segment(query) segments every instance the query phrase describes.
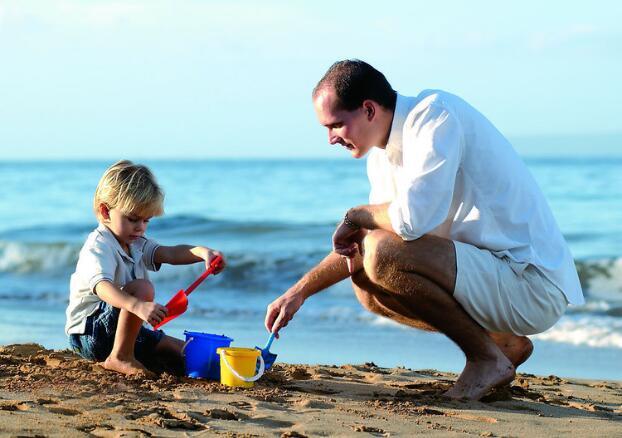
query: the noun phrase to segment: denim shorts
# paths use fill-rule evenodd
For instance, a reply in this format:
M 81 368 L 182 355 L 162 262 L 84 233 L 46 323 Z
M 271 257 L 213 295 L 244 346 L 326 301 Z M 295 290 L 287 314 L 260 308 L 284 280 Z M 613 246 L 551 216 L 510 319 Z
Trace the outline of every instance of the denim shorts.
M 69 343 L 73 351 L 86 359 L 97 361 L 102 361 L 106 359 L 112 351 L 120 310 L 102 301 L 95 313 L 87 318 L 85 334 L 71 334 L 69 337 Z M 155 331 L 142 326 L 138 334 L 136 341 L 134 354 L 136 359 L 146 366 L 154 360 L 156 355 L 155 348 L 165 334 L 160 330 Z

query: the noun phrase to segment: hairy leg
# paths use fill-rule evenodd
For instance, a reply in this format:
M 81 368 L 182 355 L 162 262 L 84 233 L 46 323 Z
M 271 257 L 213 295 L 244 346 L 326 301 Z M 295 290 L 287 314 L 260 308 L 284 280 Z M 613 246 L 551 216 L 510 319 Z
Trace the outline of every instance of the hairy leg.
M 520 336 L 510 333 L 502 333 L 488 332 L 489 335 L 501 350 L 516 368 L 527 360 L 531 355 L 533 351 L 533 343 L 525 336 Z
M 120 312 L 116 330 L 113 348 L 109 356 L 102 364 L 104 368 L 129 375 L 136 374 L 142 374 L 151 375 L 152 373 L 140 362 L 134 357 L 134 348 L 138 334 L 142 325 L 142 320 L 137 316 L 123 309 Z M 154 289 L 150 282 L 143 280 L 136 280 L 129 283 L 124 287 L 124 291 L 131 294 L 144 301 L 153 301 L 154 293 Z
M 376 284 L 370 281 L 365 272 L 362 268 L 351 277 L 353 289 L 358 300 L 364 308 L 371 312 L 411 327 L 426 331 L 437 331 L 434 327 L 421 320 L 416 313 L 409 309 L 408 304 L 400 300 L 399 296 L 393 295 Z M 487 332 L 492 339 L 511 362 L 516 367 L 525 362 L 533 352 L 533 345 L 527 337 L 506 333 Z
M 364 270 L 370 282 L 386 293 L 372 295 L 373 301 L 367 296 L 368 303 L 382 314 L 403 323 L 420 328 L 420 322 L 443 333 L 455 342 L 466 355 L 466 365 L 454 387 L 447 392 L 448 397 L 478 399 L 491 389 L 510 382 L 515 377 L 515 367 L 483 328 L 474 321 L 453 297 L 456 273 L 455 250 L 451 241 L 435 236 L 426 236 L 411 242 L 404 242 L 395 234 L 375 229 L 365 239 Z M 353 280 L 359 282 L 357 296 L 365 289 L 364 280 L 357 275 Z

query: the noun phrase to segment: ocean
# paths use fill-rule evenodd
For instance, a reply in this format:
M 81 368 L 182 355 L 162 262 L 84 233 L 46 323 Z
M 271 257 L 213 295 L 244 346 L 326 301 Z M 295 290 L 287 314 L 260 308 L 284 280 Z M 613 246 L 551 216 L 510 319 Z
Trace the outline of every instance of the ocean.
M 223 160 L 147 161 L 166 192 L 165 215 L 150 222 L 148 236 L 164 244 L 199 244 L 222 250 L 229 263 L 223 274 L 208 278 L 190 298 L 189 311 L 164 327 L 168 334 L 183 338 L 185 330 L 229 335 L 237 346 L 263 345 L 268 336 L 263 325 L 266 306 L 330 251 L 332 230 L 348 207 L 366 203 L 369 188 L 364 162 L 348 159 L 329 160 Z M 98 180 L 111 161 L 0 162 L 0 344 L 36 342 L 55 349 L 68 347 L 64 329 L 69 280 L 83 241 L 96 224 L 92 209 L 92 196 Z M 553 328 L 532 338 L 536 347 L 532 358 L 519 370 L 537 374 L 622 380 L 622 158 L 546 158 L 525 158 L 527 164 L 544 191 L 575 259 L 587 300 L 584 306 L 571 308 Z M 402 366 L 415 369 L 431 368 L 459 372 L 465 363 L 460 350 L 441 335 L 416 331 L 366 312 L 356 301 L 347 280 L 309 299 L 272 347 L 281 362 L 335 364 L 373 362 L 380 366 Z M 201 264 L 186 266 L 166 266 L 152 275 L 157 301 L 164 303 L 176 292 L 187 287 L 202 271 Z

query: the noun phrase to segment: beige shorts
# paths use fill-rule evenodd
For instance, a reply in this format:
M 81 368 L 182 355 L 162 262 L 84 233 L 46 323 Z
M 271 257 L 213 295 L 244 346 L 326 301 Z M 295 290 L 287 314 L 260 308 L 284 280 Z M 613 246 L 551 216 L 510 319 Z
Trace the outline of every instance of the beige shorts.
M 454 241 L 457 270 L 454 297 L 471 317 L 485 329 L 492 332 L 513 333 L 517 335 L 530 335 L 543 332 L 554 325 L 564 313 L 568 303 L 562 291 L 543 275 L 533 264 L 515 262 L 506 257 L 498 257 L 490 251 L 478 248 L 472 245 Z

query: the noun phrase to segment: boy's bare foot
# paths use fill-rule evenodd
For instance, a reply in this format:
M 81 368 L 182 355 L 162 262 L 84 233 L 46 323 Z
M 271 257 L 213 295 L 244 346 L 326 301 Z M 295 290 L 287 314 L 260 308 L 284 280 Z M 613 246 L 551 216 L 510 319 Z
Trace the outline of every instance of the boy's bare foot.
M 499 348 L 512 363 L 516 368 L 527 360 L 531 355 L 533 351 L 533 343 L 525 336 L 519 336 L 509 333 L 489 333 L 490 336 Z
M 453 387 L 446 391 L 444 395 L 452 399 L 459 399 L 478 400 L 492 389 L 510 383 L 514 378 L 516 373 L 514 366 L 507 357 L 499 353 L 497 358 L 489 360 L 467 361 L 466 365 Z
M 101 366 L 108 370 L 115 371 L 127 375 L 143 375 L 147 377 L 155 376 L 153 375 L 155 374 L 150 371 L 140 362 L 134 358 L 123 359 L 110 355 L 105 361 L 101 363 Z

